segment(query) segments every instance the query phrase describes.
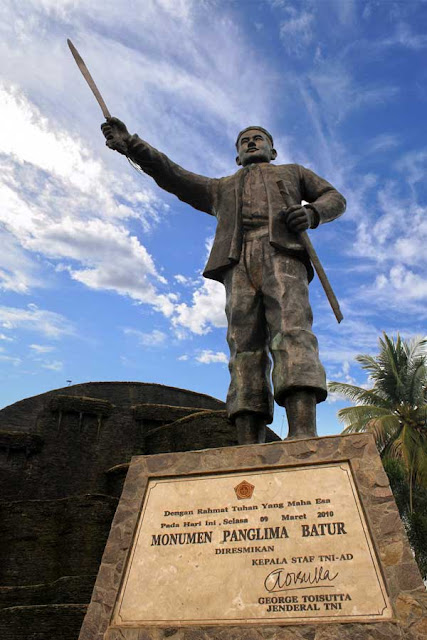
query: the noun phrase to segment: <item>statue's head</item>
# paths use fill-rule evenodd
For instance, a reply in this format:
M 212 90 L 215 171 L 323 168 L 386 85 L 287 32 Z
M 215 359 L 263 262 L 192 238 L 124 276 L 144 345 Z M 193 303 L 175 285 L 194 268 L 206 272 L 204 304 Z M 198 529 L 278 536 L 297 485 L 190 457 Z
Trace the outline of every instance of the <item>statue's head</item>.
M 245 166 L 252 163 L 269 162 L 277 157 L 277 153 L 273 146 L 273 139 L 270 133 L 264 128 L 257 126 L 251 126 L 242 130 L 238 135 L 236 142 L 236 148 L 238 152 L 236 159 L 236 163 L 240 166 Z

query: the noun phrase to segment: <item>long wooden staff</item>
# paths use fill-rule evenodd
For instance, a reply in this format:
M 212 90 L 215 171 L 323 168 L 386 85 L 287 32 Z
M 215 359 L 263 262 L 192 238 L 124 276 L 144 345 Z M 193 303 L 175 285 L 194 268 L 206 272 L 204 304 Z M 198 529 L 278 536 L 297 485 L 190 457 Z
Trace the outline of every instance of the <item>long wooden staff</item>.
M 338 323 L 340 323 L 343 319 L 343 315 L 340 308 L 339 303 L 334 293 L 330 283 L 314 248 L 306 231 L 297 234 L 308 255 L 318 276 L 330 304 Z M 285 182 L 282 180 L 278 180 L 277 184 L 283 200 L 284 204 L 288 208 L 294 204 L 291 200 Z

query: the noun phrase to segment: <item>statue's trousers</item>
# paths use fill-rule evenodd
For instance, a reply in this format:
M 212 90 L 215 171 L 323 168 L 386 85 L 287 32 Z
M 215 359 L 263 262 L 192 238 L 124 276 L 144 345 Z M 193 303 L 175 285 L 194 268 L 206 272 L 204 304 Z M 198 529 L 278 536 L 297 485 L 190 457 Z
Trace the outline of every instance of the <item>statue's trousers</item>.
M 246 232 L 239 263 L 228 270 L 224 278 L 226 293 L 226 313 L 228 321 L 227 339 L 230 350 L 230 367 L 231 381 L 227 398 L 227 411 L 231 418 L 240 413 L 249 411 L 265 415 L 270 423 L 273 415 L 273 398 L 270 379 L 271 365 L 269 351 L 273 360 L 272 380 L 276 402 L 283 407 L 286 395 L 297 389 L 313 389 L 318 402 L 323 401 L 327 395 L 325 371 L 319 359 L 317 339 L 312 331 L 312 313 L 309 301 L 307 269 L 303 262 L 297 258 L 270 246 L 267 228 Z

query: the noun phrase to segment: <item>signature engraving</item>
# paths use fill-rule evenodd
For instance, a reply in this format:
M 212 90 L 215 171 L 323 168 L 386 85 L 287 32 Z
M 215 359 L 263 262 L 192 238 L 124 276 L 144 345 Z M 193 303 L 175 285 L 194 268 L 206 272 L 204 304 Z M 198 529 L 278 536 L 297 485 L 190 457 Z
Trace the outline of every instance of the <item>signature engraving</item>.
M 326 582 L 333 582 L 340 573 L 331 574 L 330 571 L 322 566 L 313 568 L 315 570 L 305 571 L 289 572 L 282 568 L 270 572 L 265 579 L 264 584 L 265 589 L 271 593 L 285 591 L 293 589 L 304 588 L 298 585 L 315 585 Z

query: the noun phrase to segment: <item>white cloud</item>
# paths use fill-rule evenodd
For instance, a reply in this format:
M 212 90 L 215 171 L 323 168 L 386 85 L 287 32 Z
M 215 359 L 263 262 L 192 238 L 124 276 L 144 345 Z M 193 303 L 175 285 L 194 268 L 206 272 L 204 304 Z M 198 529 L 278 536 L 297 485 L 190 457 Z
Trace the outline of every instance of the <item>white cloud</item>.
M 407 265 L 414 265 L 421 264 L 427 260 L 427 256 L 425 250 L 427 243 L 427 220 L 424 220 L 421 224 L 417 226 L 416 233 L 410 236 L 410 232 L 408 229 L 408 236 L 397 238 L 394 246 L 395 252 L 395 258 Z
M 315 15 L 304 9 L 298 11 L 295 7 L 288 5 L 285 9 L 289 17 L 280 23 L 280 37 L 283 44 L 289 52 L 298 55 L 303 55 L 306 51 L 307 46 L 314 40 L 314 31 Z
M 185 303 L 177 304 L 172 319 L 172 323 L 180 335 L 179 328 L 187 329 L 196 334 L 201 335 L 208 333 L 211 329 L 211 327 L 222 328 L 227 326 L 224 308 L 225 308 L 225 291 L 222 284 L 212 280 L 206 279 L 200 288 L 193 293 L 191 306 Z
M 10 3 L 3 16 L 4 33 L 0 48 L 8 79 L 31 88 L 31 94 L 39 94 L 44 86 L 51 95 L 50 101 L 43 101 L 46 108 L 63 112 L 65 103 L 69 111 L 78 118 L 78 124 L 72 123 L 73 130 L 93 131 L 93 119 L 98 116 L 101 123 L 100 111 L 79 72 L 66 45 L 64 33 L 70 36 L 87 63 L 109 106 L 133 127 L 138 121 L 144 136 L 179 161 L 195 162 L 194 166 L 219 170 L 224 159 L 206 153 L 207 132 L 221 131 L 232 140 L 241 126 L 251 120 L 262 121 L 272 113 L 268 92 L 264 90 L 252 95 L 249 103 L 242 102 L 241 96 L 254 76 L 262 78 L 264 86 L 273 92 L 277 76 L 268 63 L 245 37 L 230 8 L 210 3 L 206 7 L 197 0 L 176 2 L 147 0 L 136 11 L 124 12 L 120 3 L 108 0 L 102 3 L 102 11 L 97 3 L 77 2 L 55 9 L 52 5 L 23 0 L 20 10 Z M 192 140 L 194 159 L 188 157 L 181 140 Z M 40 32 L 50 30 L 49 39 L 40 39 Z M 30 74 L 25 63 L 29 57 L 33 61 Z M 97 131 L 98 149 L 102 139 Z M 145 96 L 141 101 L 141 86 Z M 206 118 L 199 118 L 202 111 Z
M 60 361 L 51 361 L 53 362 L 48 362 L 41 364 L 42 368 L 49 370 L 56 371 L 62 371 L 63 369 L 63 363 Z
M 185 354 L 180 356 L 176 359 L 179 361 L 187 361 L 189 360 L 189 356 Z
M 352 111 L 384 104 L 392 100 L 399 92 L 399 87 L 385 84 L 379 86 L 373 83 L 369 85 L 356 81 L 346 65 L 339 60 L 332 60 L 328 59 L 309 74 L 310 83 L 321 102 L 321 109 L 323 114 L 327 113 L 333 123 L 342 120 L 349 115 Z
M 344 26 L 352 26 L 356 20 L 357 14 L 357 0 L 332 0 L 332 6 L 335 11 L 340 22 Z
M 136 236 L 132 236 L 126 228 L 100 220 L 76 221 L 66 218 L 58 226 L 53 225 L 34 241 L 35 245 L 42 248 L 45 254 L 54 258 L 68 258 L 76 260 L 83 264 L 88 264 L 87 268 L 64 266 L 60 267 L 69 272 L 74 279 L 93 289 L 112 290 L 122 295 L 126 295 L 137 301 L 152 305 L 167 316 L 171 315 L 174 306 L 175 294 L 168 293 L 160 294 L 152 282 L 157 281 L 164 285 L 166 281 L 157 271 L 152 257 L 140 243 Z M 34 240 L 30 239 L 27 243 L 31 247 Z
M 0 120 L 1 125 L 0 152 L 10 154 L 21 162 L 27 162 L 70 182 L 74 186 L 83 191 L 96 190 L 99 183 L 102 170 L 101 163 L 93 160 L 81 142 L 72 138 L 64 132 L 52 130 L 52 125 L 26 98 L 23 93 L 15 86 L 8 87 L 0 85 Z
M 172 314 L 174 295 L 158 292 L 153 282 L 166 283 L 157 272 L 152 258 L 136 236 L 113 218 L 139 217 L 136 208 L 151 215 L 156 199 L 143 192 L 135 192 L 131 198 L 127 196 L 128 205 L 115 201 L 122 191 L 114 193 L 115 179 L 103 174 L 101 164 L 93 160 L 83 145 L 63 132 L 50 131 L 50 123 L 19 93 L 3 89 L 7 113 L 0 112 L 0 124 L 14 116 L 13 126 L 5 127 L 6 135 L 0 138 L 0 149 L 5 153 L 12 154 L 12 164 L 4 164 L 0 187 L 0 219 L 15 238 L 14 243 L 9 239 L 6 265 L 0 272 L 0 281 L 3 287 L 24 293 L 33 285 L 38 283 L 31 275 L 33 263 L 27 258 L 29 252 L 41 254 L 50 259 L 69 261 L 60 267 L 73 278 L 92 288 L 112 290 L 153 306 L 166 315 Z M 7 131 L 23 130 L 23 135 L 16 140 Z M 98 217 L 99 212 L 105 219 Z
M 376 278 L 374 287 L 370 290 L 370 294 L 380 302 L 385 299 L 394 300 L 396 305 L 401 305 L 406 302 L 419 301 L 427 299 L 427 279 L 402 265 L 395 265 L 389 270 L 388 274 L 381 274 Z
M 17 86 L 0 83 L 0 152 L 9 158 L 2 168 L 4 184 L 16 198 L 24 190 L 24 201 L 31 211 L 33 201 L 46 203 L 54 199 L 56 204 L 66 197 L 72 210 L 99 210 L 105 218 L 139 218 L 146 226 L 156 219 L 156 207 L 160 203 L 149 189 L 136 188 L 131 173 L 120 180 L 104 166 L 100 159 L 95 159 L 90 149 L 81 138 L 61 127 L 52 119 L 45 117 Z
M 400 158 L 397 164 L 397 168 L 409 183 L 412 186 L 424 180 L 427 172 L 427 149 L 418 149 L 405 154 Z
M 199 362 L 204 364 L 219 363 L 228 364 L 228 359 L 227 355 L 223 352 L 214 352 L 211 350 L 203 350 L 195 359 Z
M 18 357 L 11 356 L 0 354 L 0 361 L 6 363 L 11 364 L 16 367 L 20 365 L 23 361 Z
M 367 258 L 382 266 L 387 263 L 395 263 L 413 267 L 422 266 L 427 260 L 425 249 L 427 242 L 427 207 L 417 203 L 418 197 L 413 188 L 409 197 L 401 191 L 403 187 L 408 188 L 407 178 L 411 187 L 412 176 L 408 175 L 394 180 L 389 180 L 374 192 L 368 188 L 364 193 L 360 194 L 353 217 L 357 224 L 357 230 L 356 239 L 350 250 L 352 254 Z
M 328 372 L 331 380 L 338 381 L 344 383 L 353 385 L 357 384 L 356 380 L 350 373 L 351 366 L 349 360 L 343 360 L 341 368 L 329 368 Z M 334 393 L 328 392 L 327 403 L 332 405 L 344 397 L 338 393 Z
M 381 133 L 376 136 L 371 140 L 370 144 L 365 147 L 365 152 L 371 154 L 376 154 L 389 151 L 390 150 L 397 147 L 401 141 L 400 137 L 396 134 L 386 133 Z
M 347 367 L 346 363 L 352 363 L 359 353 L 368 353 L 377 348 L 378 336 L 380 332 L 373 319 L 369 314 L 367 306 L 362 304 L 359 300 L 352 299 L 350 305 L 347 301 L 341 300 L 345 320 L 338 326 L 331 312 L 316 314 L 316 326 L 315 331 L 319 341 L 321 360 L 327 365 L 328 377 L 335 379 L 336 375 Z
M 400 46 L 415 51 L 419 51 L 427 47 L 427 35 L 424 33 L 415 33 L 408 23 L 401 21 L 397 24 L 395 32 L 392 36 L 383 39 L 378 42 L 376 46 L 385 47 L 393 47 Z
M 427 209 L 424 196 L 424 177 L 427 166 L 427 153 L 425 148 L 402 155 L 393 167 L 397 172 L 390 172 L 386 179 L 373 176 L 360 182 L 356 190 L 350 190 L 348 215 L 357 227 L 353 243 L 349 244 L 348 255 L 362 258 L 358 265 L 370 266 L 369 270 L 378 276 L 375 285 L 370 284 L 359 291 L 358 297 L 371 294 L 374 303 L 376 292 L 381 292 L 381 301 L 386 290 L 392 295 L 400 293 L 405 301 L 421 300 L 424 295 L 423 273 L 427 259 L 425 248 L 427 244 Z M 400 286 L 399 281 L 405 282 L 405 287 Z
M 180 284 L 184 286 L 188 286 L 193 285 L 193 280 L 180 274 L 176 274 L 175 276 L 174 274 L 174 279 Z
M 3 229 L 0 229 L 0 243 L 1 247 L 0 258 L 0 289 L 7 291 L 13 291 L 22 294 L 26 294 L 35 286 L 39 287 L 44 285 L 40 272 L 40 266 L 12 235 Z M 2 206 L 1 185 L 0 187 L 0 207 Z M 0 219 L 1 217 L 1 208 L 0 210 Z
M 42 334 L 54 339 L 57 339 L 65 335 L 71 335 L 75 333 L 74 327 L 65 317 L 58 313 L 40 309 L 34 304 L 29 304 L 26 309 L 2 306 L 0 306 L 0 326 L 9 329 L 20 329 Z
M 139 345 L 144 346 L 153 347 L 162 345 L 166 342 L 167 336 L 164 332 L 156 329 L 149 333 L 145 333 L 135 329 L 130 328 L 126 328 L 122 331 L 124 331 L 125 335 L 134 336 L 137 340 Z
M 22 276 L 16 269 L 0 269 L 0 284 L 15 291 L 26 292 L 44 283 L 44 277 L 36 277 L 34 255 L 42 256 L 41 266 L 46 267 L 46 259 L 60 261 L 59 268 L 84 285 L 98 290 L 111 290 L 153 307 L 169 317 L 174 312 L 175 296 L 159 286 L 166 284 L 159 274 L 152 257 L 127 225 L 128 220 L 138 218 L 145 230 L 159 218 L 159 210 L 165 207 L 146 186 L 150 182 L 133 173 L 121 157 L 103 149 L 103 140 L 93 121 L 96 106 L 63 41 L 53 34 L 47 47 L 39 32 L 56 25 L 60 34 L 72 22 L 76 35 L 75 44 L 86 43 L 82 53 L 106 95 L 114 95 L 117 110 L 131 123 L 141 121 L 143 135 L 177 159 L 214 173 L 232 165 L 233 149 L 226 162 L 218 153 L 206 153 L 206 140 L 214 129 L 232 140 L 247 118 L 266 121 L 272 112 L 269 94 L 273 89 L 275 77 L 226 13 L 212 10 L 211 24 L 207 25 L 197 2 L 145 2 L 143 10 L 128 20 L 116 3 L 105 1 L 101 13 L 88 3 L 39 3 L 28 0 L 20 10 L 8 3 L 3 24 L 5 37 L 0 48 L 6 69 L 17 68 L 16 74 L 7 72 L 1 90 L 0 125 L 7 123 L 0 137 L 0 149 L 5 157 L 0 189 L 0 220 L 13 235 L 20 254 Z M 247 105 L 242 107 L 241 94 L 254 74 L 263 78 L 265 90 L 256 94 Z M 105 63 L 105 51 L 120 68 L 126 91 L 118 92 L 117 77 Z M 194 156 L 190 159 L 182 144 L 182 139 L 191 140 Z M 94 18 L 106 28 L 93 33 L 89 25 Z M 35 71 L 29 75 L 24 61 L 31 55 Z M 163 107 L 171 99 L 176 108 L 170 115 Z M 178 44 L 173 56 L 166 43 L 172 39 Z M 43 69 L 47 77 L 38 80 L 38 69 Z M 144 102 L 140 100 L 139 86 L 144 86 Z M 241 70 L 238 63 L 244 54 L 245 70 Z M 205 112 L 203 123 L 193 115 Z M 140 43 L 139 34 L 145 31 L 144 44 Z M 109 33 L 108 40 L 100 32 Z M 5 28 L 8 23 L 13 35 Z
M 44 354 L 52 352 L 55 348 L 55 347 L 47 345 L 31 344 L 30 347 L 36 354 Z

